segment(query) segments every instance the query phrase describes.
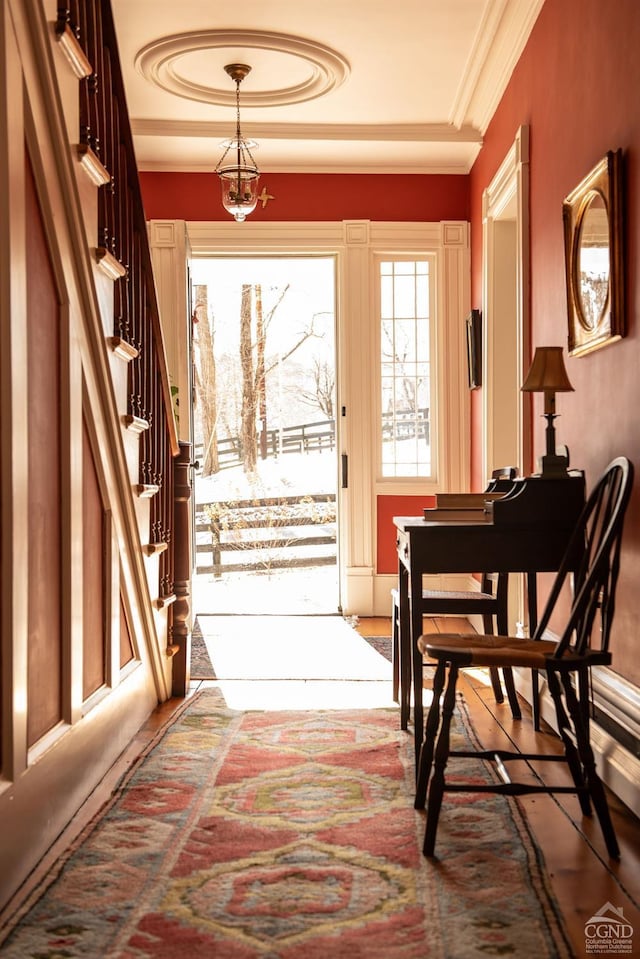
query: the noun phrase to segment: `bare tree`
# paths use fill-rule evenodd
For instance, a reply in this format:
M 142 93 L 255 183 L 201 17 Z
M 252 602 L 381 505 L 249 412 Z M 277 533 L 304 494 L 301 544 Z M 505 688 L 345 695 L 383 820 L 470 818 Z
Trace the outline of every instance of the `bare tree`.
M 410 346 L 407 336 L 401 337 L 396 327 L 394 337 L 389 327 L 385 322 L 383 328 L 382 361 L 392 361 L 395 366 L 404 372 L 407 364 L 410 351 Z M 396 413 L 401 409 L 406 412 L 416 412 L 416 403 L 415 380 L 413 374 L 402 376 L 397 385 L 401 387 L 404 407 L 400 405 L 400 396 L 396 400 Z M 404 343 L 400 341 L 404 338 Z
M 216 383 L 216 367 L 214 351 L 214 322 L 209 319 L 207 286 L 198 284 L 194 288 L 194 361 L 196 394 L 200 402 L 202 434 L 204 447 L 202 470 L 203 477 L 216 473 L 219 469 L 217 426 L 218 417 Z
M 196 286 L 194 290 L 196 298 L 195 317 L 198 321 L 198 331 L 194 343 L 198 348 L 195 374 L 197 395 L 201 406 L 201 418 L 204 437 L 204 476 L 219 470 L 218 437 L 221 422 L 226 425 L 226 433 L 230 436 L 239 433 L 244 473 L 251 474 L 256 470 L 258 447 L 257 423 L 261 422 L 260 453 L 263 458 L 267 456 L 267 377 L 278 365 L 291 357 L 307 339 L 320 335 L 315 332 L 313 317 L 309 327 L 299 332 L 290 347 L 274 356 L 269 363 L 267 356 L 267 337 L 274 316 L 289 288 L 289 283 L 280 289 L 272 306 L 265 313 L 261 285 L 243 284 L 241 290 L 239 338 L 240 377 L 234 374 L 230 356 L 221 356 L 222 377 L 226 382 L 224 403 L 216 394 L 216 385 L 220 386 L 214 355 L 214 329 L 208 318 L 207 286 Z M 235 413 L 232 394 L 236 395 L 236 388 L 242 394 L 238 409 Z M 238 415 L 237 425 L 230 421 Z
M 262 286 L 258 284 L 255 288 L 256 322 L 256 366 L 255 385 L 257 396 L 258 413 L 260 425 L 260 453 L 261 459 L 267 459 L 267 406 L 265 365 L 266 331 L 263 314 L 262 297 Z
M 315 356 L 311 373 L 313 388 L 308 390 L 302 389 L 298 390 L 298 396 L 301 401 L 323 413 L 327 419 L 333 419 L 334 413 L 335 377 L 332 364 L 327 360 Z
M 252 336 L 252 305 L 251 286 L 243 284 L 241 304 L 241 326 L 240 349 L 243 397 L 242 404 L 242 430 L 243 464 L 246 474 L 255 471 L 257 459 L 257 420 L 261 425 L 261 456 L 267 457 L 267 397 L 266 384 L 268 374 L 295 353 L 307 339 L 318 336 L 314 328 L 314 317 L 309 328 L 300 332 L 296 339 L 286 351 L 276 356 L 268 363 L 266 357 L 267 335 L 274 316 L 289 288 L 288 283 L 282 290 L 266 316 L 263 309 L 262 290 L 260 285 L 255 285 L 255 341 Z M 251 443 L 251 450 L 246 446 Z
M 256 425 L 256 396 L 252 336 L 252 285 L 243 283 L 241 297 L 240 322 L 240 356 L 242 381 L 241 440 L 244 472 L 249 474 L 254 472 L 256 467 L 257 440 Z

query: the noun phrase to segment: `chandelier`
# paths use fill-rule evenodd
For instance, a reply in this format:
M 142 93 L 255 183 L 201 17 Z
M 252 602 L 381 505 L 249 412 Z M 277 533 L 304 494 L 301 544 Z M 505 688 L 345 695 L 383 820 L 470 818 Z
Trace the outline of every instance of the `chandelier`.
M 257 147 L 256 142 L 242 138 L 240 123 L 240 84 L 252 68 L 245 64 L 234 63 L 224 67 L 226 72 L 236 84 L 236 136 L 220 144 L 226 149 L 218 163 L 215 171 L 220 177 L 222 189 L 222 205 L 238 222 L 242 222 L 256 207 L 258 198 L 257 189 L 260 174 L 250 150 Z

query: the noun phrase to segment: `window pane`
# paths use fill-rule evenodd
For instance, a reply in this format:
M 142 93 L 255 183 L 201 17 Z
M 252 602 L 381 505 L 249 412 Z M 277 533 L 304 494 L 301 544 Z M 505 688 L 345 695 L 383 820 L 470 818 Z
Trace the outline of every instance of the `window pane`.
M 415 281 L 413 277 L 395 277 L 394 292 L 393 315 L 396 317 L 416 317 Z
M 384 318 L 393 317 L 394 313 L 393 308 L 393 280 L 391 276 L 385 277 L 384 275 L 381 279 L 381 317 Z
M 429 476 L 431 472 L 431 450 L 430 421 L 431 411 L 429 275 L 429 262 L 404 260 L 380 264 L 381 410 L 382 476 L 387 477 Z
M 430 355 L 430 345 L 429 326 L 428 322 L 420 321 L 422 322 L 417 323 L 417 329 L 416 338 L 417 336 L 416 350 L 417 360 L 424 362 L 428 362 Z
M 399 367 L 408 362 L 414 362 L 416 358 L 415 344 L 416 324 L 414 320 L 396 320 L 395 325 L 395 353 L 394 360 Z

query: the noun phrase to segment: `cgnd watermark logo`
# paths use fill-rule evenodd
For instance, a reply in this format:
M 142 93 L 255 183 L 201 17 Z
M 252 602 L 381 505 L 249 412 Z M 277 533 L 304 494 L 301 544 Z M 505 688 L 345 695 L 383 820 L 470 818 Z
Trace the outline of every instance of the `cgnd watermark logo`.
M 624 917 L 622 907 L 615 908 L 610 902 L 606 902 L 600 910 L 585 923 L 585 947 L 587 955 L 631 955 L 633 946 L 633 927 Z

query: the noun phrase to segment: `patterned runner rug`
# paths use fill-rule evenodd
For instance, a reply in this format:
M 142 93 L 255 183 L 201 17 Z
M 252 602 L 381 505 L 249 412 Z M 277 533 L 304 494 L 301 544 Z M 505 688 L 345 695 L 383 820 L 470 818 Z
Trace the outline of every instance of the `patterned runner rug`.
M 49 876 L 16 918 L 1 950 L 4 959 L 79 957 L 110 959 L 466 959 L 491 956 L 569 957 L 571 953 L 540 854 L 514 801 L 487 795 L 450 798 L 442 814 L 438 840 L 439 860 L 427 861 L 420 855 L 425 819 L 413 810 L 412 740 L 399 730 L 395 710 L 299 712 L 237 712 L 227 709 L 218 690 L 208 689 L 189 700 L 126 775 L 106 808 Z M 463 706 L 456 737 L 467 738 Z M 480 762 L 472 775 L 487 776 Z

